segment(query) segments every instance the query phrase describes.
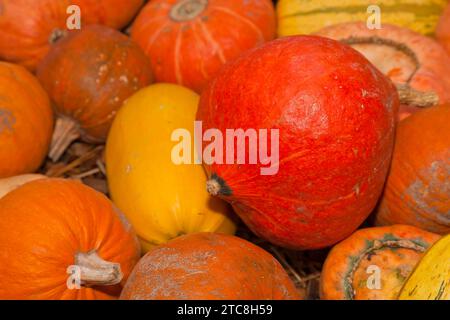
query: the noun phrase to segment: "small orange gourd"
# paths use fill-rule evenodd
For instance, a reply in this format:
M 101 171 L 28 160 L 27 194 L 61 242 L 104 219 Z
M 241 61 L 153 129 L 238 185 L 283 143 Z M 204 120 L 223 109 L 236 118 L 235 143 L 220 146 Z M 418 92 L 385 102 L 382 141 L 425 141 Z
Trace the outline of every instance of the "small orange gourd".
M 0 178 L 4 178 L 27 173 L 31 173 L 37 170 L 47 154 L 53 130 L 53 114 L 48 96 L 36 78 L 23 67 L 5 62 L 0 62 Z
M 0 199 L 0 285 L 0 299 L 72 299 L 113 299 L 119 295 L 122 287 L 140 255 L 139 245 L 133 230 L 124 217 L 105 196 L 78 182 L 59 179 L 42 179 L 27 183 Z
M 325 300 L 392 300 L 396 298 L 401 289 L 403 284 L 428 247 L 440 238 L 438 235 L 410 226 L 402 225 L 394 225 L 394 226 L 360 229 L 348 238 L 335 246 L 330 252 L 323 267 L 320 282 L 321 298 Z
M 383 196 L 376 214 L 376 223 L 380 225 L 399 224 L 397 223 L 413 225 L 429 231 L 441 234 L 450 234 L 450 132 L 449 128 L 450 120 L 450 106 L 446 105 L 419 111 L 399 124 L 396 135 L 396 140 L 391 167 L 388 176 Z

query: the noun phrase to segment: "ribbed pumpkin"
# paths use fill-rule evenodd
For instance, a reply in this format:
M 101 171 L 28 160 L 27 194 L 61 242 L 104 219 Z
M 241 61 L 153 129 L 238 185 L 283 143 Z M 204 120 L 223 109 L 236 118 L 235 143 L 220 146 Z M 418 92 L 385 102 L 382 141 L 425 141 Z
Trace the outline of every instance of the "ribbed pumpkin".
M 13 177 L 0 179 L 0 199 L 10 192 L 27 183 L 32 181 L 41 179 L 45 178 L 45 176 L 38 174 L 27 174 L 23 175 L 15 176 Z
M 416 31 L 426 35 L 430 35 L 434 33 L 439 18 L 448 0 L 384 0 L 372 1 L 350 0 L 279 0 L 277 6 L 277 14 L 279 23 L 278 32 L 279 36 L 284 36 L 300 34 L 308 34 L 316 32 L 324 27 L 346 22 L 357 21 L 367 21 L 373 15 L 373 11 L 368 12 L 369 5 L 376 5 L 380 8 L 381 22 L 383 27 L 385 23 L 402 26 Z
M 158 82 L 167 82 L 180 84 L 199 92 L 203 89 L 208 80 L 212 78 L 226 61 L 234 59 L 244 51 L 260 44 L 275 37 L 276 29 L 275 13 L 272 3 L 268 0 L 154 0 L 147 4 L 136 19 L 132 29 L 132 36 L 144 49 L 151 59 L 154 74 Z
M 79 137 L 89 142 L 104 142 L 112 122 L 117 111 L 126 99 L 141 88 L 151 83 L 152 79 L 150 64 L 144 52 L 128 37 L 116 30 L 98 25 L 93 25 L 72 33 L 54 45 L 49 53 L 39 65 L 37 72 L 38 77 L 52 99 L 58 118 L 49 156 L 56 161 L 71 142 Z
M 81 10 L 81 24 L 103 24 L 115 28 L 121 28 L 128 24 L 143 4 L 143 0 L 16 0 L 1 0 L 0 5 L 0 59 L 18 63 L 34 71 L 38 63 L 46 55 L 51 45 L 68 32 L 67 20 L 71 17 L 67 10 L 70 5 L 78 5 Z
M 134 269 L 121 295 L 121 299 L 128 300 L 274 300 L 289 300 L 300 299 L 300 295 L 282 266 L 268 253 L 262 249 L 240 238 L 227 235 L 207 233 L 199 233 L 180 237 L 156 248 L 147 253 L 139 262 Z
M 402 97 L 404 101 L 412 100 L 407 104 L 403 104 L 400 110 L 399 121 L 421 109 L 415 105 L 431 106 L 450 102 L 450 57 L 440 45 L 433 39 L 414 32 L 408 29 L 386 24 L 383 24 L 383 29 L 369 30 L 365 23 L 356 22 L 337 25 L 320 30 L 317 34 L 337 40 L 350 45 L 362 53 L 385 74 L 389 76 L 394 83 L 407 85 L 413 89 L 422 93 L 422 101 L 414 101 L 414 95 Z
M 0 178 L 10 177 L 16 175 L 34 172 L 40 165 L 48 152 L 53 128 L 53 114 L 48 96 L 37 79 L 24 68 L 10 63 L 0 62 Z
M 8 194 L 0 200 L 0 271 L 0 299 L 112 299 L 119 295 L 122 287 L 140 255 L 139 245 L 130 224 L 105 196 L 78 182 L 55 179 L 43 179 L 28 183 Z
M 391 300 L 396 299 L 405 281 L 415 266 L 420 260 L 423 254 L 435 241 L 439 239 L 439 235 L 433 234 L 411 226 L 400 225 L 393 226 L 361 229 L 334 247 L 329 254 L 323 267 L 320 282 L 321 298 L 329 300 Z
M 198 232 L 217 232 L 234 233 L 235 226 L 227 216 L 228 208 L 226 203 L 209 195 L 205 189 L 206 175 L 201 164 L 176 164 L 172 156 L 180 138 L 175 136 L 176 130 L 188 130 L 193 142 L 195 117 L 199 98 L 197 94 L 181 86 L 170 84 L 157 84 L 141 90 L 129 99 L 117 115 L 108 138 L 106 152 L 106 163 L 109 188 L 113 200 L 128 217 L 136 229 L 144 250 L 163 243 L 180 235 Z
M 203 133 L 210 129 L 218 129 L 225 138 L 228 130 L 242 129 L 248 136 L 222 144 L 223 157 L 212 161 L 207 159 L 211 144 L 204 138 L 205 164 L 210 180 L 206 183 L 210 193 L 230 202 L 243 221 L 258 235 L 276 244 L 295 249 L 315 249 L 331 245 L 350 235 L 367 217 L 374 208 L 382 190 L 389 165 L 394 139 L 395 119 L 398 109 L 398 96 L 393 84 L 358 52 L 333 40 L 312 36 L 296 36 L 275 40 L 249 52 L 226 66 L 201 95 L 197 119 L 203 122 Z M 228 145 L 245 152 L 245 158 L 230 152 Z M 250 153 L 256 161 L 250 162 Z
M 429 248 L 407 280 L 404 285 L 399 296 L 399 300 L 450 300 L 450 234 L 437 241 L 431 248 Z
M 437 27 L 436 34 L 437 38 L 442 45 L 444 46 L 449 54 L 450 56 L 450 3 L 449 3 L 442 16 Z
M 442 106 L 420 111 L 400 123 L 398 127 L 393 158 L 384 193 L 376 217 L 377 223 L 382 225 L 399 223 L 414 225 L 433 232 L 444 234 L 450 233 L 450 131 L 448 127 L 450 122 L 450 106 Z

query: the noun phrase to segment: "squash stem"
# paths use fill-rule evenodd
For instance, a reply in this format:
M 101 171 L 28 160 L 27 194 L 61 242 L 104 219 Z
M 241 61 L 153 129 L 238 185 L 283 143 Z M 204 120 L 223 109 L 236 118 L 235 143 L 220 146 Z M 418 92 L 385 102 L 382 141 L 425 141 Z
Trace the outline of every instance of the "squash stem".
M 87 253 L 77 253 L 75 257 L 75 261 L 76 265 L 80 268 L 80 276 L 81 284 L 85 286 L 101 285 L 105 286 L 118 284 L 122 281 L 123 277 L 119 263 L 114 263 L 106 261 L 99 257 L 95 250 Z
M 434 106 L 439 104 L 439 99 L 438 95 L 434 92 L 421 92 L 414 89 L 407 84 L 396 84 L 397 90 L 399 94 L 401 104 L 409 105 L 417 107 L 424 108 Z
M 57 162 L 71 143 L 80 137 L 80 131 L 79 126 L 74 120 L 67 117 L 58 117 L 57 122 L 56 120 L 55 130 L 52 137 L 51 145 L 49 155 L 53 162 Z

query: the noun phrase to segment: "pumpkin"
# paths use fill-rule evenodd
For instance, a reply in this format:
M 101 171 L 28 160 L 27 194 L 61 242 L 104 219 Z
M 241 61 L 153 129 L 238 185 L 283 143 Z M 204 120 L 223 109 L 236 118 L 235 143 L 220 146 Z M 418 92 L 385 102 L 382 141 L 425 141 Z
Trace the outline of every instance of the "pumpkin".
M 93 25 L 72 33 L 54 45 L 50 52 L 39 65 L 37 72 L 38 77 L 53 101 L 58 118 L 49 155 L 54 161 L 58 160 L 70 143 L 80 137 L 89 142 L 104 142 L 116 112 L 122 105 L 125 100 L 135 92 L 151 83 L 152 79 L 150 65 L 148 59 L 140 47 L 129 38 L 121 33 L 110 28 L 98 25 Z
M 405 283 L 400 293 L 399 298 L 401 300 L 450 300 L 450 235 L 447 235 L 438 241 L 433 245 L 428 250 L 417 265 Z
M 448 0 L 385 0 L 371 1 L 349 0 L 279 0 L 277 5 L 278 29 L 279 36 L 284 36 L 300 34 L 310 34 L 316 32 L 322 28 L 336 24 L 354 21 L 363 21 L 371 23 L 375 21 L 374 16 L 375 11 L 369 6 L 376 5 L 380 10 L 381 27 L 384 28 L 385 24 L 393 24 L 408 28 L 425 35 L 433 35 L 440 16 Z
M 397 130 L 395 147 L 390 171 L 382 199 L 376 215 L 376 224 L 383 225 L 400 223 L 413 225 L 436 233 L 445 234 L 450 233 L 450 132 L 447 127 L 450 122 L 450 106 L 440 106 L 418 112 L 409 118 L 400 123 Z
M 416 91 L 429 94 L 423 94 L 423 101 L 411 101 L 401 106 L 399 120 L 404 119 L 421 108 L 450 102 L 450 63 L 450 57 L 440 45 L 433 39 L 419 34 L 405 28 L 384 24 L 382 29 L 369 30 L 364 23 L 347 23 L 326 28 L 318 32 L 318 35 L 328 37 L 348 44 L 363 54 L 376 66 L 393 81 L 397 84 L 407 85 Z
M 449 3 L 444 12 L 441 18 L 437 27 L 436 34 L 436 36 L 438 40 L 446 49 L 449 54 L 450 54 L 450 3 Z
M 255 234 L 275 244 L 294 249 L 313 249 L 329 246 L 350 235 L 369 215 L 382 191 L 392 152 L 395 123 L 394 118 L 398 109 L 398 96 L 392 83 L 361 55 L 351 48 L 333 40 L 312 36 L 298 36 L 279 39 L 247 53 L 225 67 L 202 94 L 197 119 L 202 122 L 204 131 L 215 128 L 224 135 L 230 136 L 222 150 L 229 149 L 240 143 L 239 151 L 245 150 L 245 158 L 226 151 L 226 161 L 207 152 L 213 148 L 205 138 L 203 156 L 209 179 L 207 186 L 210 193 L 230 202 L 235 210 Z M 248 138 L 254 135 L 252 146 L 245 137 L 239 138 L 238 128 L 242 129 Z M 227 130 L 236 130 L 232 135 L 226 134 Z
M 326 259 L 320 278 L 320 291 L 321 299 L 330 300 L 395 300 L 403 284 L 428 247 L 438 240 L 440 236 L 411 226 L 400 225 L 360 229 L 348 238 L 333 247 Z
M 135 267 L 122 293 L 120 298 L 124 300 L 288 300 L 300 299 L 300 295 L 287 274 L 275 258 L 262 249 L 240 238 L 228 235 L 208 233 L 197 233 L 183 236 L 155 248 L 146 254 Z
M 50 143 L 53 127 L 53 114 L 48 96 L 36 78 L 21 66 L 8 63 L 0 62 L 0 174 L 0 178 L 4 178 L 22 174 L 34 172 L 41 164 L 47 154 Z
M 95 24 L 99 23 L 119 29 L 128 24 L 142 5 L 143 0 L 43 0 L 0 0 L 0 59 L 10 61 L 24 66 L 33 71 L 39 62 L 46 54 L 51 46 L 68 32 L 68 23 L 71 19 L 72 12 L 68 13 L 68 8 L 72 5 L 79 5 L 82 24 Z
M 0 257 L 3 261 L 0 265 L 0 299 L 36 299 L 40 300 L 71 299 L 112 299 L 118 296 L 127 278 L 140 255 L 138 242 L 130 225 L 122 215 L 105 196 L 78 182 L 59 179 L 42 179 L 28 183 L 9 193 L 0 200 Z
M 224 63 L 237 57 L 244 51 L 274 38 L 276 30 L 276 23 L 273 5 L 269 0 L 175 0 L 156 0 L 148 3 L 141 12 L 134 23 L 131 32 L 132 38 L 139 43 L 151 59 L 153 71 L 158 82 L 176 83 L 200 92 L 208 81 L 215 75 Z
M 0 179 L 0 199 L 10 192 L 27 183 L 36 180 L 45 178 L 45 176 L 38 174 L 27 174 L 25 175 L 15 176 L 13 177 Z
M 178 128 L 186 130 L 193 136 L 195 116 L 199 98 L 197 94 L 181 86 L 170 84 L 157 84 L 141 90 L 129 99 L 117 115 L 108 138 L 106 149 L 106 164 L 109 188 L 113 201 L 127 216 L 135 228 L 145 251 L 180 235 L 198 232 L 218 232 L 233 233 L 235 228 L 233 222 L 227 217 L 228 209 L 226 203 L 218 199 L 213 199 L 205 190 L 206 176 L 201 164 L 177 164 L 172 157 L 177 143 L 171 139 Z

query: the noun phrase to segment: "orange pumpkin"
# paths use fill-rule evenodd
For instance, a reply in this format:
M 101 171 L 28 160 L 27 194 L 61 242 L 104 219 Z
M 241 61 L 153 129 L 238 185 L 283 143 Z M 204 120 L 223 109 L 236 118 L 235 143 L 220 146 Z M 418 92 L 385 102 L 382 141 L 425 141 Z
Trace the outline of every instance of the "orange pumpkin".
M 275 14 L 273 4 L 268 0 L 155 0 L 148 3 L 138 16 L 132 28 L 131 35 L 142 47 L 151 59 L 153 71 L 158 82 L 178 83 L 199 92 L 203 89 L 208 80 L 212 78 L 226 61 L 233 59 L 245 51 L 275 37 L 276 29 Z
M 36 78 L 25 69 L 20 66 L 4 62 L 0 62 L 0 178 L 10 177 L 16 175 L 34 172 L 40 165 L 46 156 L 49 146 L 53 128 L 53 115 L 48 96 Z
M 422 93 L 420 101 L 413 101 L 418 92 L 413 92 L 404 98 L 401 94 L 401 100 L 406 102 L 401 106 L 398 119 L 401 120 L 424 107 L 450 102 L 450 57 L 445 51 L 435 40 L 405 28 L 384 24 L 381 29 L 369 30 L 364 22 L 348 23 L 327 27 L 318 32 L 317 34 L 347 43 L 367 57 L 370 61 L 397 84 L 406 84 L 411 88 Z
M 124 217 L 105 196 L 78 182 L 58 179 L 42 179 L 28 183 L 9 193 L 0 200 L 0 280 L 0 299 L 113 299 L 118 295 L 130 272 L 139 258 L 139 244 L 131 227 Z
M 401 225 L 393 225 L 395 226 L 360 229 L 348 238 L 335 246 L 330 252 L 323 267 L 320 282 L 321 299 L 330 300 L 392 300 L 396 298 L 401 289 L 404 282 L 422 256 L 426 249 L 439 239 L 439 235 L 433 234 L 411 226 Z
M 89 142 L 104 142 L 116 113 L 126 99 L 140 89 L 151 83 L 152 79 L 150 64 L 147 57 L 137 44 L 128 37 L 113 29 L 98 25 L 93 25 L 72 33 L 54 45 L 50 52 L 39 65 L 37 72 L 38 77 L 54 103 L 58 118 L 50 152 L 50 156 L 53 160 L 57 160 L 71 142 L 79 137 Z
M 121 299 L 128 300 L 178 300 L 182 299 L 219 300 L 261 300 L 265 299 L 286 300 L 299 299 L 300 295 L 282 267 L 272 256 L 262 249 L 240 238 L 228 235 L 208 233 L 198 233 L 179 237 L 155 248 L 148 252 L 139 262 L 134 269 L 121 295 Z
M 449 54 L 450 54 L 450 3 L 449 3 L 444 12 L 441 18 L 437 27 L 436 34 L 436 36 L 438 40 L 446 49 Z
M 18 63 L 34 71 L 38 63 L 47 53 L 51 45 L 68 32 L 67 22 L 72 20 L 68 8 L 72 5 L 79 5 L 82 24 L 102 24 L 118 29 L 127 25 L 143 4 L 143 0 L 16 0 L 0 0 L 0 59 Z
M 450 233 L 450 131 L 448 127 L 450 123 L 450 106 L 441 106 L 420 111 L 400 123 L 397 130 L 395 147 L 390 171 L 376 217 L 377 224 L 384 225 L 397 223 L 414 225 L 426 230 L 442 234 Z

